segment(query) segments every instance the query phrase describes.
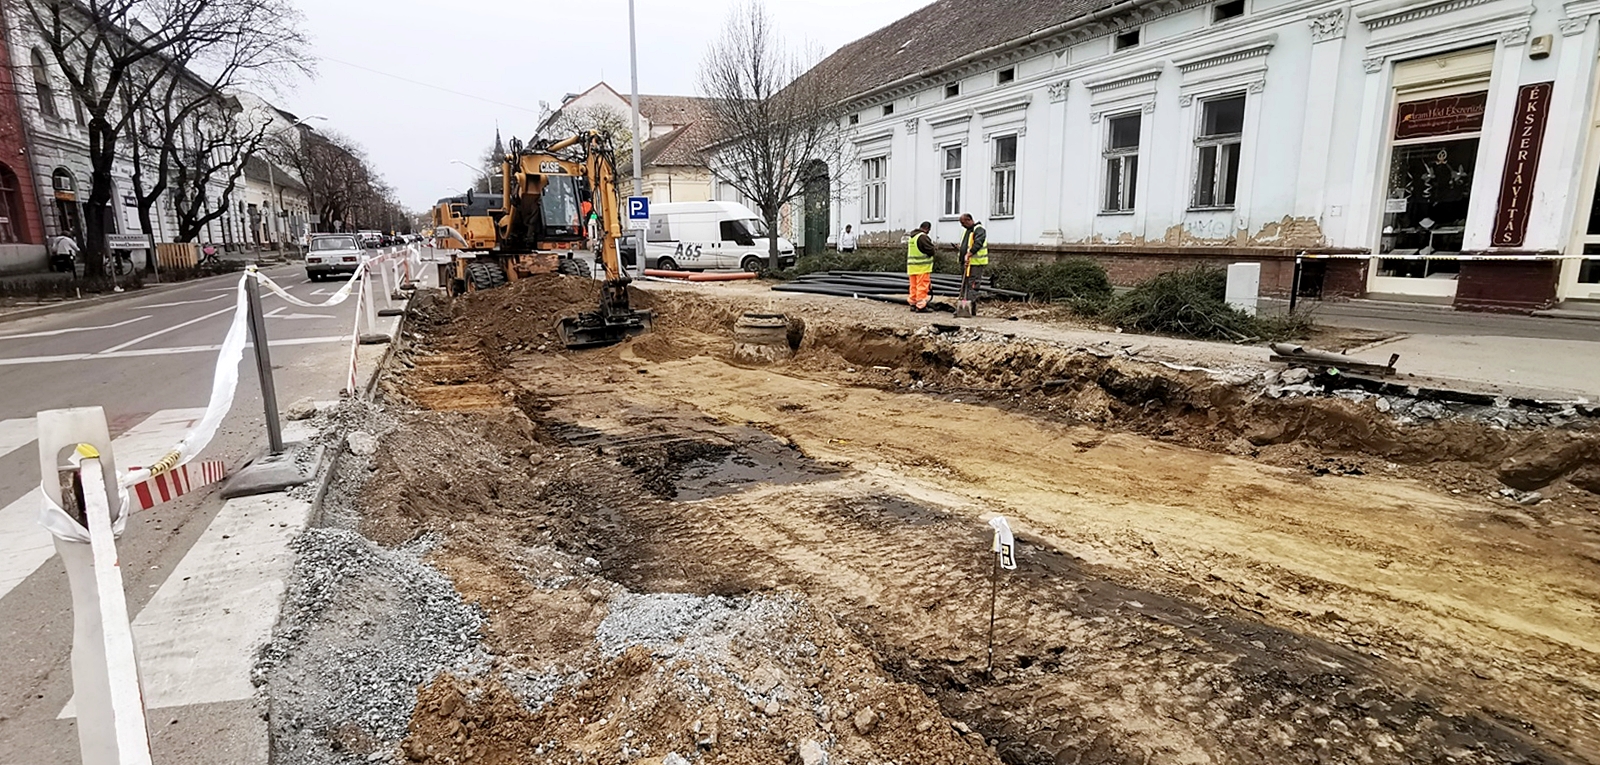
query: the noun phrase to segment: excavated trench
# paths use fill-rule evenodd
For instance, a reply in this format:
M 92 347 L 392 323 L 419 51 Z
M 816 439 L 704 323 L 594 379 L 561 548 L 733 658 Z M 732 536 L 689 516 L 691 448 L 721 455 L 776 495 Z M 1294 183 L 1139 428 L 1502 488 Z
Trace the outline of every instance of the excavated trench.
M 1269 397 L 1258 380 L 1231 380 L 1099 352 L 935 326 L 920 330 L 787 316 L 788 359 L 735 353 L 739 317 L 757 307 L 684 296 L 638 295 L 658 316 L 656 332 L 610 351 L 571 355 L 552 346 L 551 319 L 588 303 L 586 282 L 551 278 L 447 304 L 425 301 L 412 318 L 416 336 L 384 383 L 386 397 L 422 409 L 395 439 L 474 431 L 472 451 L 439 446 L 410 459 L 393 450 L 380 472 L 414 479 L 368 501 L 373 537 L 392 545 L 429 533 L 465 535 L 473 563 L 516 581 L 529 544 L 596 561 L 595 575 L 635 592 L 725 597 L 792 592 L 838 621 L 890 677 L 926 693 L 961 735 L 1009 763 L 1282 762 L 1593 762 L 1600 756 L 1596 647 L 1581 626 L 1594 618 L 1597 502 L 1584 486 L 1600 452 L 1586 413 L 1559 413 L 1560 428 L 1500 429 L 1469 407 L 1424 422 L 1343 397 Z M 995 673 L 986 674 L 984 644 L 989 588 L 987 514 L 1004 512 L 1023 530 L 1019 570 L 1002 578 Z M 507 648 L 564 626 L 581 636 L 583 620 L 532 627 L 525 612 L 481 600 Z M 412 742 L 461 756 L 460 739 L 433 736 L 438 705 L 418 709 Z M 499 708 L 456 716 L 518 729 L 555 723 Z M 873 744 L 875 733 L 823 720 L 834 746 Z M 1493 495 L 1499 485 L 1542 491 L 1543 509 Z M 790 762 L 780 751 L 749 762 Z

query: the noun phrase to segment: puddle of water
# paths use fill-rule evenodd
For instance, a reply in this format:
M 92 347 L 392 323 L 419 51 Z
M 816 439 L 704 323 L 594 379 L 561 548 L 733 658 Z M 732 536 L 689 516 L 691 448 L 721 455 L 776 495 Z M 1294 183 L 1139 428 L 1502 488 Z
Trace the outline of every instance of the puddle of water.
M 753 443 L 747 443 L 727 453 L 683 463 L 674 484 L 677 490 L 675 498 L 680 501 L 702 500 L 738 492 L 759 484 L 784 485 L 802 483 L 835 474 L 837 470 L 819 465 L 798 452 L 768 440 L 760 440 Z

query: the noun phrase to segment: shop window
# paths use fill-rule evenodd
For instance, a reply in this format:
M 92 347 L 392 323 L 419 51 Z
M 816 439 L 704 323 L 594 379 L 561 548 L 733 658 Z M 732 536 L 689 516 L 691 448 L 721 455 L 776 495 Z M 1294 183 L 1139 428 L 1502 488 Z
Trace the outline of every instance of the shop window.
M 1236 95 L 1204 101 L 1202 105 L 1201 123 L 1196 142 L 1196 163 L 1193 207 L 1197 209 L 1230 208 L 1236 203 L 1245 108 L 1245 95 Z
M 1105 120 L 1108 124 L 1105 153 L 1105 184 L 1106 194 L 1103 208 L 1104 212 L 1123 212 L 1133 210 L 1136 200 L 1140 136 L 1142 116 L 1139 112 Z
M 1583 251 L 1584 256 L 1596 256 L 1581 260 L 1577 282 L 1585 284 L 1600 284 L 1600 244 L 1585 244 Z
M 886 206 L 887 184 L 886 176 L 887 164 L 887 157 L 875 157 L 863 161 L 862 166 L 863 187 L 862 196 L 862 222 L 880 222 L 886 220 Z
M 959 146 L 944 147 L 942 180 L 943 184 L 943 198 L 942 217 L 953 218 L 960 215 L 962 204 L 962 186 L 963 148 Z
M 1486 95 L 1483 91 L 1401 102 L 1398 106 L 1392 141 L 1379 254 L 1408 256 L 1422 259 L 1380 259 L 1378 275 L 1411 278 L 1454 278 L 1459 271 L 1459 262 L 1437 257 L 1462 251 L 1478 153 Z
M 1460 261 L 1453 258 L 1387 258 L 1380 260 L 1378 275 L 1384 277 L 1455 279 L 1460 271 Z

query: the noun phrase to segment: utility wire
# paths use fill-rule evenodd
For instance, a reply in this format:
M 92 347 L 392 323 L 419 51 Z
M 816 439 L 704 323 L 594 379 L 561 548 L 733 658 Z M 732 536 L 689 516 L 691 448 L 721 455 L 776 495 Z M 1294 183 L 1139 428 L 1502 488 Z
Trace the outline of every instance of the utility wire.
M 322 60 L 337 63 L 357 69 L 411 84 L 490 104 L 535 114 L 542 114 L 538 110 L 493 100 L 476 95 L 459 91 L 393 74 L 350 62 L 325 56 L 318 56 Z

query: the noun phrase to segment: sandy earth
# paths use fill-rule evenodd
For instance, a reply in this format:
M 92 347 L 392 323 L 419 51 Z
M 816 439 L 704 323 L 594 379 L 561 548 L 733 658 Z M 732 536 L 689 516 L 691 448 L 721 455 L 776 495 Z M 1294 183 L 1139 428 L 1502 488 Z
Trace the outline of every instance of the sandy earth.
M 559 352 L 548 329 L 554 317 L 592 304 L 591 282 L 553 279 L 423 308 L 383 390 L 398 427 L 385 437 L 364 502 L 363 533 L 391 547 L 430 533 L 443 540 L 430 558 L 487 617 L 484 642 L 498 669 L 477 677 L 444 676 L 423 688 L 402 753 L 423 762 L 769 762 L 1250 763 L 1319 762 L 1600 762 L 1600 501 L 1577 485 L 1600 452 L 1592 428 L 1513 434 L 1460 420 L 1409 426 L 1348 400 L 1275 401 L 1195 372 L 993 335 L 928 332 L 890 309 L 793 313 L 794 361 L 763 367 L 734 360 L 732 322 L 749 303 L 661 293 L 639 297 L 659 315 L 653 334 L 611 350 Z M 990 589 L 987 518 L 1003 513 L 1020 533 L 1019 570 L 1001 575 L 993 677 L 984 675 Z M 1525 507 L 1493 493 L 1504 475 L 1534 481 L 1547 499 Z M 672 618 L 642 616 L 639 598 L 689 598 Z M 1231 347 L 1194 365 L 1233 368 Z

